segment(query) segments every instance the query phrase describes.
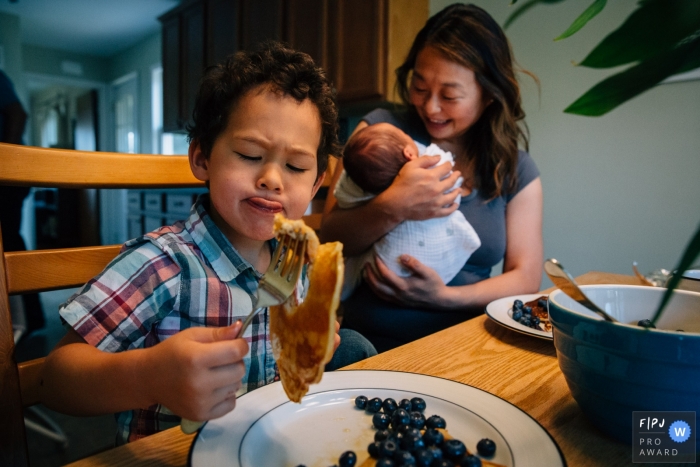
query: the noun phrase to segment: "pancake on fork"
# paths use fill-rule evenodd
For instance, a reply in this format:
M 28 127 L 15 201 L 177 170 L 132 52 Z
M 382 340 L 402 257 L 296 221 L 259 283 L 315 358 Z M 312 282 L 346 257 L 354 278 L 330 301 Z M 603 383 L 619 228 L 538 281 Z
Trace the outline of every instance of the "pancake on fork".
M 319 241 L 314 231 L 300 220 L 289 220 L 280 215 L 275 215 L 274 230 L 278 238 L 284 234 L 295 238 L 300 235 L 305 235 L 307 240 L 307 251 L 309 287 L 304 299 L 300 304 L 296 292 L 282 305 L 270 307 L 270 325 L 272 348 L 279 369 L 282 384 L 289 399 L 298 403 L 307 392 L 310 384 L 315 384 L 321 381 L 325 365 L 332 359 L 335 333 L 336 311 L 339 304 L 343 278 L 344 268 L 341 242 L 332 242 L 319 245 Z

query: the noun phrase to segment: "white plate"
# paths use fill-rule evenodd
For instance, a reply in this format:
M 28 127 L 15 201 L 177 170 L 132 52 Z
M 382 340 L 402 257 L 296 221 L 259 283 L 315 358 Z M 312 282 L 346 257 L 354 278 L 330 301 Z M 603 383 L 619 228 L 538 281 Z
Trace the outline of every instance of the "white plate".
M 537 337 L 549 340 L 553 340 L 552 331 L 547 331 L 539 330 L 527 327 L 512 319 L 512 307 L 513 303 L 516 299 L 520 299 L 524 303 L 535 299 L 546 294 L 530 294 L 507 297 L 496 300 L 488 304 L 486 308 L 486 313 L 491 319 L 504 326 L 511 329 L 525 334 L 529 334 Z
M 508 466 L 561 466 L 565 463 L 557 445 L 544 428 L 519 408 L 491 394 L 470 386 L 445 379 L 401 372 L 356 370 L 324 373 L 322 382 L 313 386 L 300 404 L 290 403 L 279 381 L 241 396 L 234 411 L 219 419 L 208 421 L 193 442 L 189 457 L 190 465 L 196 467 L 230 466 L 235 467 L 294 467 L 301 464 L 311 467 L 325 467 L 336 464 L 340 455 L 347 450 L 353 450 L 363 459 L 368 445 L 373 439 L 372 417 L 354 406 L 354 397 L 361 395 L 384 398 L 391 397 L 398 401 L 404 398 L 422 397 L 427 403 L 426 416 L 437 414 L 445 418 L 449 433 L 464 442 L 470 451 L 476 452 L 476 443 L 484 437 L 495 441 L 497 448 L 493 461 Z

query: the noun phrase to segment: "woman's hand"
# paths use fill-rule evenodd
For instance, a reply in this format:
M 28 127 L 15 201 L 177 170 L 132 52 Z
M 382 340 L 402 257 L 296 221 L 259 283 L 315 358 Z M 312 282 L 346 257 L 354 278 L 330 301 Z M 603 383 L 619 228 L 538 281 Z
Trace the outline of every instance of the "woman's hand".
M 335 326 L 334 344 L 334 348 L 333 351 L 335 352 L 339 346 L 341 342 L 341 339 L 339 335 L 340 324 L 336 319 Z
M 448 162 L 438 165 L 434 165 L 440 160 L 440 156 L 423 156 L 407 162 L 402 168 L 388 189 L 376 197 L 377 201 L 392 207 L 396 216 L 401 220 L 422 220 L 447 216 L 456 210 L 458 206 L 455 201 L 460 192 L 459 188 L 445 193 L 453 187 L 460 176 L 460 171 L 452 171 L 452 166 Z
M 436 271 L 407 254 L 400 257 L 403 266 L 412 272 L 409 277 L 400 277 L 388 268 L 379 258 L 375 258 L 374 268 L 369 264 L 365 266 L 365 280 L 376 295 L 385 300 L 396 304 L 405 306 L 438 309 L 446 308 L 448 305 L 445 300 L 449 288 L 444 283 Z

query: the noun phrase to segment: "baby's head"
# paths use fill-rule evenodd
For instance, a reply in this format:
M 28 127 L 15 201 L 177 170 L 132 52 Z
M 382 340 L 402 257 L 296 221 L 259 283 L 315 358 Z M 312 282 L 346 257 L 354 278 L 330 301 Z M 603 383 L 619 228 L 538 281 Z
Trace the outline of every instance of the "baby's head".
M 395 126 L 388 123 L 378 123 L 366 127 L 354 134 L 348 141 L 344 149 L 343 160 L 343 165 L 349 177 L 361 188 L 369 193 L 378 194 L 389 187 L 400 170 L 406 162 L 419 156 L 416 144 L 408 135 Z
M 241 51 L 229 56 L 222 62 L 207 69 L 199 85 L 193 112 L 193 124 L 187 126 L 190 141 L 195 141 L 200 145 L 205 157 L 209 156 L 216 140 L 226 129 L 229 119 L 241 97 L 253 89 L 264 85 L 279 95 L 291 97 L 300 103 L 308 100 L 318 109 L 321 125 L 321 137 L 317 153 L 317 177 L 322 176 L 326 171 L 329 155 L 339 154 L 337 108 L 335 102 L 335 94 L 327 79 L 325 72 L 317 66 L 309 55 L 286 47 L 278 42 L 268 41 L 255 51 Z

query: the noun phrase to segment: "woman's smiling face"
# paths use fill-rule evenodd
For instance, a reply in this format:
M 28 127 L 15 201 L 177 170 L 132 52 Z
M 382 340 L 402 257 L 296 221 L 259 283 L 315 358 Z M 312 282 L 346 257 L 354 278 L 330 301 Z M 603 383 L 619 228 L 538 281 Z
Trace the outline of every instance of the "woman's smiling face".
M 317 178 L 317 153 L 321 136 L 321 123 L 318 109 L 308 100 L 298 102 L 292 98 L 271 91 L 265 84 L 249 91 L 239 99 L 229 117 L 228 125 L 215 142 L 207 160 L 196 145 L 190 148 L 190 159 L 193 172 L 197 178 L 209 182 L 210 216 L 235 247 L 240 242 L 267 240 L 271 238 L 274 214 L 280 213 L 291 219 L 300 219 L 324 178 Z
M 481 84 L 477 82 L 475 74 L 471 69 L 449 60 L 435 48 L 428 46 L 418 53 L 412 75 L 409 90 L 410 102 L 416 109 L 434 143 L 450 147 L 462 147 L 459 139 L 481 116 L 485 107 Z

